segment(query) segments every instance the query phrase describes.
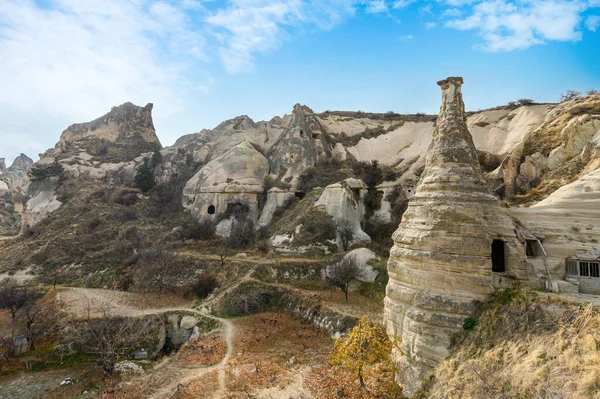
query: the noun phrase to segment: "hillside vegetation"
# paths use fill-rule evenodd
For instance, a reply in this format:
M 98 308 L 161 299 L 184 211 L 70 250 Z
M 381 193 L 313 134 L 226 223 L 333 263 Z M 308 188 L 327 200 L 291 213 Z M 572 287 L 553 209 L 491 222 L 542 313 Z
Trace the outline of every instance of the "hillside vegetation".
M 475 327 L 471 331 L 465 330 L 456 340 L 452 355 L 438 366 L 427 384 L 417 397 L 434 399 L 443 398 L 600 398 L 600 313 L 592 304 L 584 306 L 548 295 L 526 290 L 510 290 L 499 293 L 493 301 L 485 305 L 479 317 L 465 320 L 465 328 Z

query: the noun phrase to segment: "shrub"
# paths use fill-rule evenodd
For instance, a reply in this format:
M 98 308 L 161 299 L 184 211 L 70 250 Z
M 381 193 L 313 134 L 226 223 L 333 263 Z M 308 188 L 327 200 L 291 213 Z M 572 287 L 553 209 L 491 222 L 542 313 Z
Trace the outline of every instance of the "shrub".
M 255 284 L 246 284 L 241 286 L 231 295 L 225 299 L 223 306 L 223 310 L 225 314 L 233 316 L 241 316 L 260 313 L 277 308 L 279 306 L 282 294 L 268 287 Z
M 134 190 L 126 188 L 118 190 L 113 194 L 113 202 L 120 205 L 129 206 L 136 204 L 139 199 L 138 197 L 139 191 Z
M 204 218 L 199 221 L 192 217 L 187 217 L 182 227 L 182 236 L 184 239 L 203 240 L 209 240 L 214 238 L 216 230 L 216 226 L 212 220 L 208 218 Z
M 573 90 L 567 90 L 566 93 L 561 94 L 560 99 L 561 102 L 572 100 L 577 98 L 581 96 L 581 93 Z
M 586 92 L 587 95 L 592 96 L 590 95 L 595 95 L 600 94 L 600 91 L 599 91 L 595 89 L 588 89 Z
M 336 238 L 336 228 L 332 218 L 329 214 L 317 208 L 314 207 L 310 209 L 299 218 L 298 223 L 302 225 L 300 232 L 294 237 L 294 242 L 301 245 L 306 244 L 324 243 L 328 240 L 332 240 Z
M 248 217 L 240 218 L 236 217 L 232 223 L 231 232 L 227 242 L 228 247 L 236 249 L 247 248 L 253 245 L 254 239 L 254 224 L 252 220 Z
M 201 299 L 207 298 L 219 285 L 218 281 L 213 275 L 207 274 L 203 274 L 188 290 L 184 296 L 189 297 L 195 296 Z
M 368 188 L 374 188 L 383 181 L 383 173 L 378 161 L 375 160 L 370 162 L 360 162 L 355 165 L 354 168 L 355 175 L 360 177 L 365 184 L 366 184 Z
M 109 214 L 109 218 L 115 220 L 122 222 L 133 221 L 138 219 L 137 209 L 133 208 L 126 208 L 124 209 L 118 209 Z
M 277 207 L 273 214 L 273 220 L 278 219 L 283 216 L 286 210 L 287 210 L 292 207 L 295 203 L 299 201 L 299 199 L 295 196 L 288 198 L 282 205 L 282 206 Z
M 128 291 L 130 287 L 134 284 L 134 281 L 132 277 L 128 275 L 123 277 L 117 282 L 116 286 L 117 290 L 124 291 Z
M 30 172 L 32 180 L 44 180 L 50 177 L 62 175 L 64 169 L 62 165 L 57 162 L 52 163 L 52 164 L 44 166 L 36 166 L 31 168 Z
M 87 228 L 89 231 L 93 231 L 103 223 L 103 220 L 98 216 L 96 216 L 89 220 L 87 224 Z
M 38 227 L 32 226 L 34 227 L 29 226 L 25 228 L 22 234 L 23 236 L 28 238 L 33 237 L 37 237 L 40 235 L 41 231 L 42 230 Z
M 469 331 L 475 330 L 474 329 L 477 324 L 477 321 L 469 317 L 467 317 L 464 321 L 463 325 L 463 329 Z
M 341 163 L 336 161 L 326 161 L 325 163 L 311 167 L 302 172 L 299 177 L 297 186 L 299 190 L 307 192 L 316 187 L 323 187 L 347 179 L 352 176 L 347 169 L 343 168 Z
M 270 248 L 269 241 L 266 239 L 261 239 L 258 244 L 257 247 L 258 251 L 264 254 L 266 254 L 269 252 Z
M 143 192 L 147 192 L 151 190 L 155 186 L 155 182 L 153 173 L 152 168 L 148 167 L 146 163 L 145 163 L 137 168 L 137 172 L 134 178 L 134 183 L 135 187 L 139 188 Z
M 517 100 L 518 104 L 523 106 L 530 105 L 534 104 L 534 101 L 531 99 L 526 98 L 522 98 Z

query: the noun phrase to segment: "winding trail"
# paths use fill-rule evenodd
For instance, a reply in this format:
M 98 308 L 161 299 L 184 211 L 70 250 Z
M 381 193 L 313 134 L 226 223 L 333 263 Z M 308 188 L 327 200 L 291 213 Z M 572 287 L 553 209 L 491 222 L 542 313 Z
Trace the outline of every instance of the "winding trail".
M 234 345 L 233 341 L 236 333 L 236 328 L 230 320 L 211 315 L 212 306 L 243 283 L 249 280 L 256 269 L 252 268 L 231 286 L 206 300 L 199 309 L 183 307 L 150 308 L 144 309 L 136 308 L 133 302 L 127 301 L 133 294 L 112 291 L 108 290 L 68 287 L 62 288 L 57 295 L 57 299 L 69 303 L 71 307 L 67 306 L 67 311 L 76 316 L 82 317 L 82 312 L 87 315 L 87 304 L 93 302 L 110 304 L 109 314 L 122 316 L 139 317 L 170 312 L 183 311 L 196 314 L 200 316 L 209 318 L 219 322 L 223 331 L 224 339 L 227 348 L 224 356 L 218 364 L 208 367 L 204 366 L 185 368 L 172 364 L 174 359 L 168 358 L 156 366 L 150 376 L 155 373 L 168 376 L 168 383 L 152 393 L 148 398 L 155 399 L 170 398 L 177 392 L 180 386 L 185 387 L 189 382 L 214 371 L 218 371 L 219 390 L 215 392 L 213 398 L 223 398 L 226 391 L 226 371 L 229 360 L 234 350 Z

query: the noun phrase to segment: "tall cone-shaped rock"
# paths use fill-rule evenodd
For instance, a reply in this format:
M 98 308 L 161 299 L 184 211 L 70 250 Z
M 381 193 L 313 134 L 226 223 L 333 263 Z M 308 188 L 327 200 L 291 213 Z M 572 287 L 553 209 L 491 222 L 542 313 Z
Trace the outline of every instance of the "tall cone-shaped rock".
M 452 335 L 462 328 L 465 318 L 472 314 L 475 302 L 485 300 L 499 288 L 508 287 L 520 281 L 532 282 L 533 278 L 522 246 L 515 236 L 513 222 L 507 211 L 489 191 L 479 165 L 476 150 L 466 124 L 464 105 L 461 92 L 462 78 L 452 77 L 437 83 L 442 87 L 442 104 L 431 144 L 427 153 L 425 170 L 399 226 L 393 237 L 395 244 L 391 250 L 388 268 L 390 278 L 385 303 L 385 321 L 389 336 L 401 338 L 400 350 L 395 356 L 399 367 L 398 382 L 403 385 L 405 394 L 412 395 L 421 384 L 423 379 L 439 361 L 448 355 Z

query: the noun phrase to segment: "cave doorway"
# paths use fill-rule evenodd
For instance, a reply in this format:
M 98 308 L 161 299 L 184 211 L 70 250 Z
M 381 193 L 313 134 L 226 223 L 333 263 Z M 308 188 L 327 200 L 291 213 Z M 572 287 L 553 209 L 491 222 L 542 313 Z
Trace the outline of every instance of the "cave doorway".
M 505 243 L 503 240 L 495 239 L 492 243 L 492 250 L 491 254 L 492 266 L 492 271 L 497 273 L 501 273 L 505 272 Z
M 214 205 L 210 205 L 207 210 L 207 213 L 210 215 L 214 215 L 216 211 L 216 209 Z

